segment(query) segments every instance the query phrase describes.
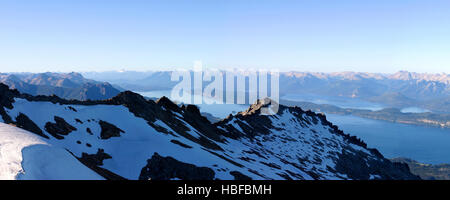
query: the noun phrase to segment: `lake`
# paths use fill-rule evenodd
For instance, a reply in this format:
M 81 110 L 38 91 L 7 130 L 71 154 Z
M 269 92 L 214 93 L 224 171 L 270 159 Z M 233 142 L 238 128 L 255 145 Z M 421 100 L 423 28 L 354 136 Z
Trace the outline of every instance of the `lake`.
M 330 114 L 326 114 L 328 120 L 335 124 L 346 133 L 360 137 L 363 140 L 372 148 L 377 148 L 386 158 L 403 157 L 411 158 L 420 162 L 433 164 L 450 163 L 450 129 L 445 129 L 430 127 L 403 124 L 367 119 L 351 116 L 346 116 Z
M 200 104 L 196 105 L 198 106 L 201 112 L 207 112 L 216 117 L 221 118 L 225 118 L 230 114 L 235 114 L 238 112 L 246 110 L 249 106 L 248 105 L 232 104 Z M 171 91 L 169 90 L 163 90 L 161 91 L 136 92 L 144 96 L 152 98 L 159 98 L 163 96 L 169 97 L 170 99 L 174 101 L 183 102 L 183 100 L 181 99 L 175 99 L 171 98 Z
M 342 108 L 365 109 L 375 111 L 380 110 L 384 108 L 386 108 L 387 107 L 381 104 L 370 102 L 355 98 L 342 97 L 328 96 L 330 97 L 320 95 L 308 94 L 287 94 L 289 95 L 285 95 L 281 96 L 281 100 L 282 99 L 293 101 L 300 101 L 309 102 L 317 104 L 327 104 L 337 106 Z

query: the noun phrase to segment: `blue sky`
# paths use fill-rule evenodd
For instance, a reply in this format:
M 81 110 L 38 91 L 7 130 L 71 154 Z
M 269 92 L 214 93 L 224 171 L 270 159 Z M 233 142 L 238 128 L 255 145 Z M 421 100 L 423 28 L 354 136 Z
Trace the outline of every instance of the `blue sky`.
M 442 71 L 450 74 L 450 1 L 446 0 L 300 0 L 293 1 L 235 0 L 188 0 L 184 1 L 164 0 L 156 1 L 118 0 L 38 0 L 0 0 L 0 71 L 101 71 L 125 69 L 142 71 L 182 67 L 191 67 L 194 61 L 201 60 L 209 67 L 226 68 L 277 68 L 283 71 L 339 71 L 394 72 L 400 70 L 437 73 Z

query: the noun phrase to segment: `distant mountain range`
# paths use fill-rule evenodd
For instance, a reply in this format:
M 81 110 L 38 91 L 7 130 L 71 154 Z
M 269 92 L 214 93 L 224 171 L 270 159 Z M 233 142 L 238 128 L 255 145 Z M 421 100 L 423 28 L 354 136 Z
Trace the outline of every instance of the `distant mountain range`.
M 88 78 L 100 81 L 105 81 L 117 85 L 122 88 L 133 91 L 141 91 L 164 90 L 169 90 L 173 88 L 178 82 L 171 82 L 171 71 L 150 71 L 146 72 L 126 71 L 108 71 L 106 72 L 83 72 L 82 75 Z
M 20 73 L 0 74 L 0 82 L 6 84 L 12 89 L 16 89 L 23 93 L 34 95 L 55 95 L 64 99 L 91 100 L 96 100 L 107 99 L 116 96 L 120 91 L 107 82 L 100 82 L 84 78 L 80 73 L 48 73 Z
M 353 99 L 358 99 L 370 102 L 383 104 L 387 107 L 403 108 L 408 107 L 421 107 L 439 113 L 450 113 L 450 75 L 445 73 L 437 74 L 418 73 L 403 71 L 393 74 L 352 72 L 323 73 L 315 72 L 282 72 L 280 75 L 280 96 L 296 94 L 300 95 L 309 94 L 318 95 L 326 97 L 335 97 Z M 148 72 L 142 73 L 138 76 L 133 76 L 136 72 L 125 72 L 83 73 L 89 78 L 111 82 L 129 90 L 138 91 L 163 90 L 169 90 L 177 83 L 170 80 L 171 71 Z M 128 82 L 126 77 L 135 77 Z
M 282 93 L 309 93 L 327 96 L 334 96 L 363 99 L 368 101 L 380 103 L 385 105 L 398 107 L 417 106 L 425 107 L 437 111 L 450 111 L 450 104 L 445 107 L 445 102 L 450 103 L 450 75 L 446 74 L 424 74 L 402 71 L 393 74 L 358 73 L 354 72 L 330 73 L 313 73 L 295 72 L 283 73 L 280 79 L 280 85 L 283 85 Z

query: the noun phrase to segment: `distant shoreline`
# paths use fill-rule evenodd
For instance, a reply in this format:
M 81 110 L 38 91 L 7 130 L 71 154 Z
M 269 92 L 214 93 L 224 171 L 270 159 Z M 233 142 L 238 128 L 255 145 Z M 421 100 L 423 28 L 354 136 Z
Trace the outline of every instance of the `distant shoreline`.
M 281 99 L 280 104 L 291 106 L 298 106 L 305 110 L 311 110 L 315 112 L 321 112 L 333 114 L 344 115 L 351 115 L 364 118 L 387 121 L 395 123 L 408 124 L 426 126 L 444 128 L 450 128 L 450 114 L 438 114 L 429 112 L 423 113 L 403 113 L 400 109 L 394 108 L 386 108 L 381 110 L 375 111 L 363 109 L 343 108 L 338 107 L 333 105 L 325 104 L 317 104 L 308 102 L 285 100 Z

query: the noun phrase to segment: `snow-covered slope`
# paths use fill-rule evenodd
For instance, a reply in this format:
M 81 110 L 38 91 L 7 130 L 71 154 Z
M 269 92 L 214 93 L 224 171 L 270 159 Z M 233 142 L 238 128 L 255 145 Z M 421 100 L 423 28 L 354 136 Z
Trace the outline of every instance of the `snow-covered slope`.
M 196 106 L 189 105 L 180 107 L 164 97 L 155 101 L 150 101 L 137 94 L 130 92 L 124 92 L 109 100 L 101 101 L 70 101 L 52 97 L 36 97 L 24 95 L 0 85 L 0 114 L 5 122 L 33 132 L 36 142 L 27 143 L 21 147 L 24 157 L 22 167 L 28 175 L 17 177 L 25 179 L 53 179 L 59 177 L 39 171 L 47 163 L 61 163 L 56 166 L 71 165 L 66 163 L 82 163 L 96 173 L 107 179 L 301 179 L 413 179 L 418 177 L 411 174 L 407 166 L 390 162 L 375 150 L 367 148 L 363 142 L 345 134 L 329 122 L 324 116 L 296 108 L 280 106 L 280 112 L 273 116 L 259 115 L 260 109 L 268 105 L 260 101 L 253 105 L 246 111 L 213 124 L 203 117 Z M 84 173 L 80 168 L 80 172 L 67 171 L 66 177 L 75 178 Z M 20 154 L 6 153 L 10 157 L 20 157 Z M 64 173 L 64 167 L 51 171 Z M 68 149 L 64 155 L 56 149 Z
M 71 180 L 78 179 L 84 180 L 97 179 L 103 179 L 103 178 L 76 160 L 69 152 L 62 148 L 56 147 L 50 144 L 40 137 L 32 133 L 16 127 L 2 123 L 0 123 L 0 180 L 27 179 L 35 180 L 46 179 L 57 179 L 55 180 L 67 179 Z M 69 168 L 71 172 L 67 172 Z

